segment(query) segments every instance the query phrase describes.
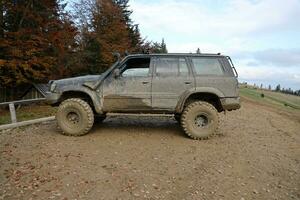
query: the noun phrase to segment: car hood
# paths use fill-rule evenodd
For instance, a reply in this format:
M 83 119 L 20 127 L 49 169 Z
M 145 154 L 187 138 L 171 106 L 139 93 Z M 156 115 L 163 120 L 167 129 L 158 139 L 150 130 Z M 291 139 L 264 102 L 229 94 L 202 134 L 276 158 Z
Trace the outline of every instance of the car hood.
M 85 85 L 87 86 L 95 84 L 97 82 L 102 80 L 103 79 L 103 75 L 85 75 L 87 76 L 82 76 L 70 78 L 62 79 L 49 82 L 56 85 L 56 87 L 60 87 L 60 88 L 64 86 L 77 86 Z

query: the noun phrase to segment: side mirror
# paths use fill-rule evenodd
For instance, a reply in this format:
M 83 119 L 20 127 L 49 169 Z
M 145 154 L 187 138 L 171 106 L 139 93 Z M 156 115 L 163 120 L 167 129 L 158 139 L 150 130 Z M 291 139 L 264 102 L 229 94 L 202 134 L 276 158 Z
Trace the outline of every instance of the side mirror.
M 118 68 L 114 70 L 113 73 L 113 77 L 116 78 L 120 76 L 120 68 L 119 70 Z

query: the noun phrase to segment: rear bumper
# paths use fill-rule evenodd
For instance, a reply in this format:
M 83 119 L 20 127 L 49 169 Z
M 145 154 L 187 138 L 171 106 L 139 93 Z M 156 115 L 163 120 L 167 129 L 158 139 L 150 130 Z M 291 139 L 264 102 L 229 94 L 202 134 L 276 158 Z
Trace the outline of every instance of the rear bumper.
M 46 95 L 46 103 L 51 105 L 57 103 L 59 100 L 61 95 L 57 93 L 47 92 Z
M 235 110 L 239 109 L 241 107 L 240 102 L 240 97 L 232 97 L 228 98 L 222 98 L 221 101 L 222 106 L 224 110 L 229 110 L 227 111 Z

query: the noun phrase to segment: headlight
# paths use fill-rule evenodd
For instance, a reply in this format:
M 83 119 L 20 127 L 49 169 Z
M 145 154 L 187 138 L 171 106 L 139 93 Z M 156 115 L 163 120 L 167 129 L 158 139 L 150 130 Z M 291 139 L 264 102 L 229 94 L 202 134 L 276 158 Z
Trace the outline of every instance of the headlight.
M 50 87 L 50 92 L 54 92 L 56 88 L 56 83 L 52 83 Z

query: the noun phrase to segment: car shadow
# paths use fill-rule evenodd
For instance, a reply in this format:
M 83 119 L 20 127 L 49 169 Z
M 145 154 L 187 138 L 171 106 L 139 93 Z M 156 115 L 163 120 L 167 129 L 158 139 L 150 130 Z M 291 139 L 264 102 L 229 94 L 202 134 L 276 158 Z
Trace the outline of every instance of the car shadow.
M 113 116 L 107 118 L 101 123 L 95 123 L 91 131 L 92 134 L 123 134 L 134 134 L 138 135 L 140 134 L 163 135 L 171 135 L 175 136 L 186 137 L 180 125 L 176 120 L 171 117 L 150 117 L 128 116 Z

